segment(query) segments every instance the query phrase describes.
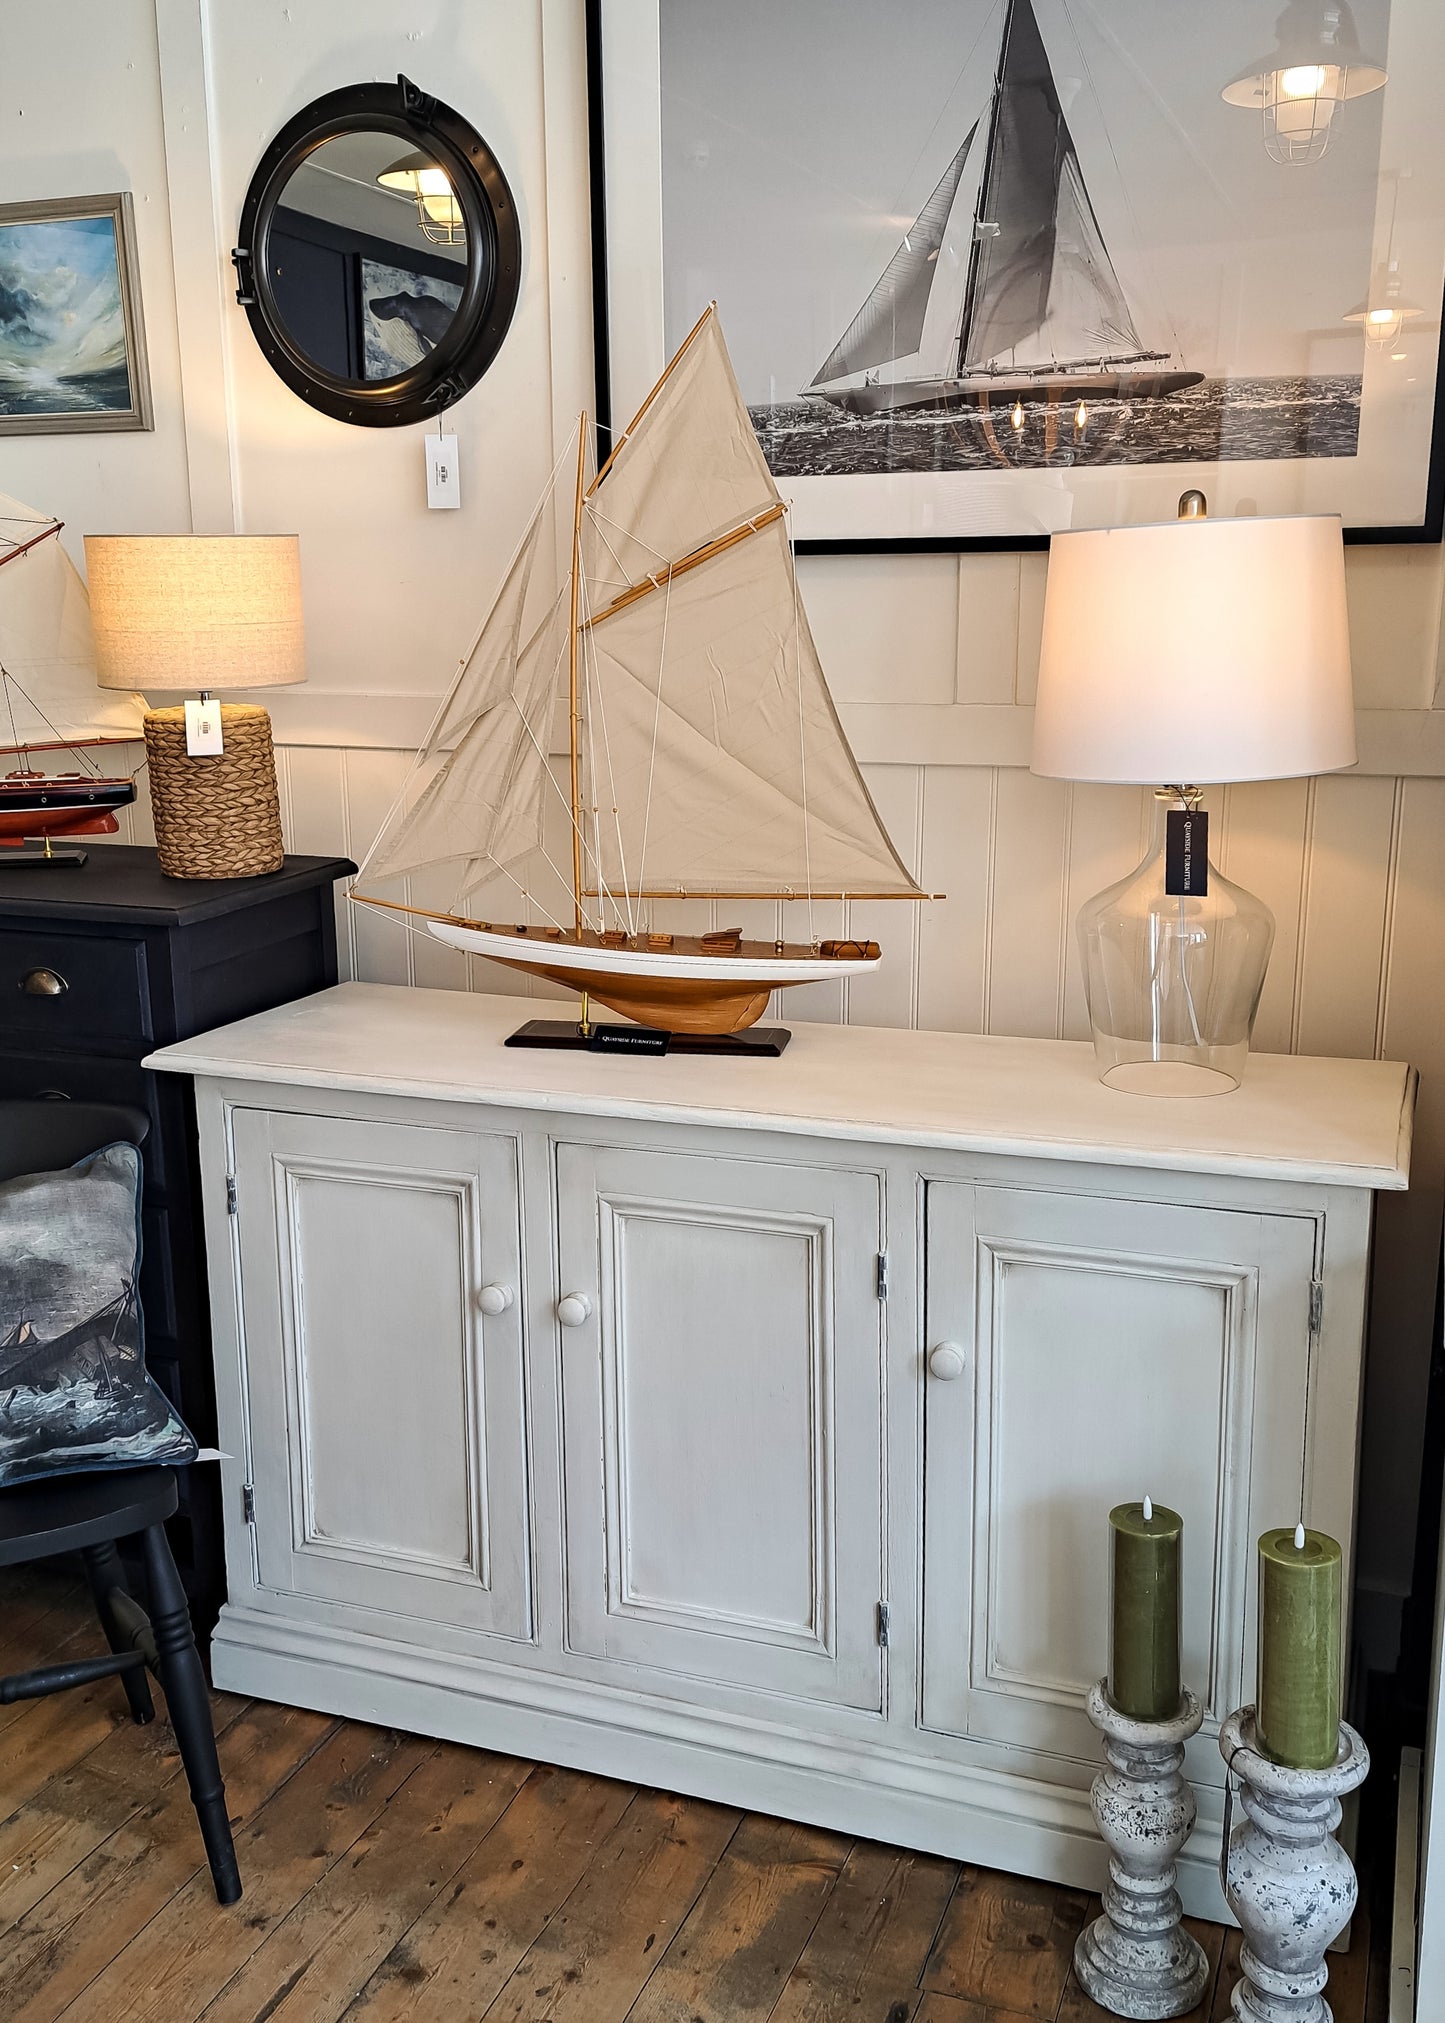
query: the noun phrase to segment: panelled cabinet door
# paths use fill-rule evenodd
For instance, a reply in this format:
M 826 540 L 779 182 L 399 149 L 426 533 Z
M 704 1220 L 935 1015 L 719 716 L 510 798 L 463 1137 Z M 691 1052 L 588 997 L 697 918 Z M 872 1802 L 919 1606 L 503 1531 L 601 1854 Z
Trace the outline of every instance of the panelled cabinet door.
M 517 1145 L 510 1137 L 239 1109 L 233 1113 L 244 1331 L 260 1586 L 520 1638 L 531 1633 L 522 1345 Z
M 947 1340 L 959 1353 L 926 1361 L 924 1724 L 931 1728 L 1095 1759 L 1098 1745 L 1082 1711 L 1086 1689 L 1108 1668 L 1109 1507 L 1148 1494 L 1184 1515 L 1183 1656 L 1185 1679 L 1206 1703 L 1207 1727 L 1190 1756 L 1192 1773 L 1218 1783 L 1223 1775 L 1209 1734 L 1248 1693 L 1254 1665 L 1254 1538 L 1268 1525 L 1294 1521 L 1300 1492 L 1316 1225 L 1309 1216 L 1263 1215 L 1049 1192 L 935 1183 L 928 1190 L 926 1351 Z M 1344 1484 L 1340 1510 L 1311 1513 L 1311 1520 L 1348 1536 L 1351 1489 Z
M 882 1195 L 876 1175 L 724 1158 L 564 1144 L 557 1150 L 562 1314 L 558 1334 L 564 1405 L 568 1643 L 575 1651 L 786 1695 L 868 1709 L 881 1707 L 882 1663 L 877 1634 L 882 1550 L 882 1320 L 876 1279 Z

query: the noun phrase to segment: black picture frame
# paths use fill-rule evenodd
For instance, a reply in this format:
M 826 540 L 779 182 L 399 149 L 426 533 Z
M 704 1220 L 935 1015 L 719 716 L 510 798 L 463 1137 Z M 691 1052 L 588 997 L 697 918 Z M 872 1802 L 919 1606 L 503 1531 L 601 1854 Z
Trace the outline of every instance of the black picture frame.
M 605 54 L 605 19 L 609 6 L 626 5 L 629 0 L 585 0 L 585 41 L 589 120 L 589 165 L 595 389 L 599 464 L 627 419 L 617 415 L 613 381 L 612 287 L 609 268 L 607 68 Z M 1345 543 L 1358 546 L 1437 544 L 1445 538 L 1445 341 L 1445 296 L 1433 324 L 1437 351 L 1422 520 L 1419 525 L 1344 525 Z M 843 537 L 796 537 L 793 545 L 799 554 L 1040 552 L 1049 549 L 1049 534 L 1014 533 Z
M 238 278 L 237 301 L 245 310 L 260 349 L 278 375 L 303 401 L 336 419 L 364 426 L 399 426 L 432 420 L 472 388 L 492 363 L 510 327 L 521 285 L 522 243 L 516 204 L 501 165 L 483 137 L 456 111 L 400 75 L 394 85 L 371 83 L 344 87 L 312 102 L 284 126 L 261 156 L 243 202 L 234 259 Z M 271 237 L 283 209 L 281 198 L 294 172 L 316 149 L 341 135 L 365 131 L 392 133 L 403 146 L 423 150 L 446 172 L 465 221 L 468 251 L 456 315 L 433 349 L 404 373 L 371 382 L 330 371 L 297 345 L 280 311 L 270 272 Z M 397 265 L 395 248 L 386 248 L 387 259 Z

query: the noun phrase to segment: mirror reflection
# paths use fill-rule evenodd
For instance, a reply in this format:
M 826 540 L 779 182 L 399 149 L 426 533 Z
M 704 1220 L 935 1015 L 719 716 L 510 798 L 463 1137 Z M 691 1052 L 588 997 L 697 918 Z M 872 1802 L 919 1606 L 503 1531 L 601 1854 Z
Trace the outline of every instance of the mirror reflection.
M 341 379 L 362 384 L 390 379 L 415 367 L 440 343 L 453 322 L 467 276 L 468 238 L 464 214 L 446 172 L 431 158 L 391 133 L 371 129 L 340 134 L 315 149 L 287 180 L 271 223 L 267 251 L 270 288 L 289 339 L 310 361 Z

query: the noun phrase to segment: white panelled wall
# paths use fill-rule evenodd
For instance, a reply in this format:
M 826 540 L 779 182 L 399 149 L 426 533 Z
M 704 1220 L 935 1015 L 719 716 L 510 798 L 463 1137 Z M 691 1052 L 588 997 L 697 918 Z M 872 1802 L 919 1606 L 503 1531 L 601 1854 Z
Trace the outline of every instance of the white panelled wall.
M 0 81 L 0 198 L 132 188 L 157 422 L 152 435 L 29 437 L 3 443 L 0 487 L 61 515 L 76 554 L 85 531 L 298 531 L 302 539 L 311 680 L 274 700 L 287 842 L 294 850 L 362 855 L 399 788 L 409 756 L 591 386 L 583 0 L 56 0 L 11 14 Z M 879 976 L 789 995 L 791 1016 L 1014 1034 L 1084 1036 L 1086 1024 L 1071 922 L 1079 901 L 1137 861 L 1148 812 L 1143 792 L 1038 781 L 1025 770 L 1046 566 L 1041 555 L 805 557 L 799 573 L 823 658 L 875 795 L 902 853 L 943 900 L 924 907 L 856 906 L 851 920 L 885 945 Z M 1404 1057 L 1422 1072 L 1414 1190 L 1380 1210 L 1359 1551 L 1361 1622 L 1371 1662 L 1388 1664 L 1409 1573 L 1445 1168 L 1445 722 L 1440 687 L 1442 552 L 1426 547 L 1352 550 L 1350 588 L 1364 771 L 1347 777 L 1216 790 L 1208 796 L 1222 868 L 1270 902 L 1280 930 L 1256 1037 L 1263 1049 Z M 403 70 L 459 107 L 494 144 L 517 193 L 526 243 L 519 313 L 493 371 L 448 417 L 460 437 L 462 511 L 426 513 L 419 430 L 349 429 L 310 412 L 268 372 L 236 304 L 228 259 L 245 184 L 265 143 L 287 117 L 325 90 Z M 519 984 L 360 909 L 342 922 L 345 971 L 372 980 L 494 990 Z M 1231 511 L 1248 490 L 1248 466 L 1223 467 L 1216 506 Z M 147 815 L 138 807 L 125 834 L 147 838 Z

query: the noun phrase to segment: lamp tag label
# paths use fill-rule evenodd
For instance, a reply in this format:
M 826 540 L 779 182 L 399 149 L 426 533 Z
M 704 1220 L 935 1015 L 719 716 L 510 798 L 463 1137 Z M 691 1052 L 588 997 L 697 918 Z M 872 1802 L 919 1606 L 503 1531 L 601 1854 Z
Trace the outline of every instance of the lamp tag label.
M 427 487 L 427 503 L 430 508 L 460 508 L 458 439 L 455 433 L 439 433 L 425 438 Z
M 1168 896 L 1205 896 L 1208 889 L 1208 813 L 1200 809 L 1169 809 L 1166 818 L 1165 891 Z
M 192 756 L 219 755 L 224 751 L 220 703 L 211 698 L 185 700 L 184 707 L 188 755 Z

